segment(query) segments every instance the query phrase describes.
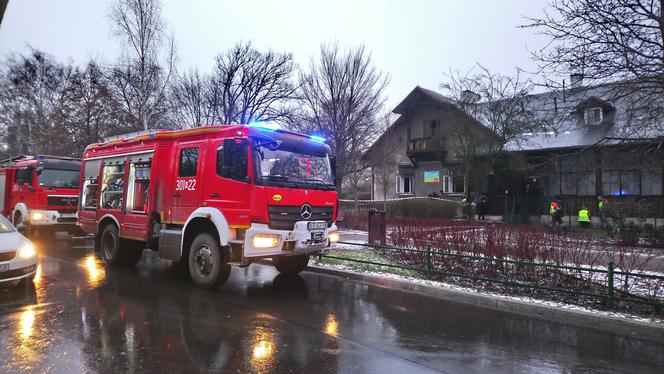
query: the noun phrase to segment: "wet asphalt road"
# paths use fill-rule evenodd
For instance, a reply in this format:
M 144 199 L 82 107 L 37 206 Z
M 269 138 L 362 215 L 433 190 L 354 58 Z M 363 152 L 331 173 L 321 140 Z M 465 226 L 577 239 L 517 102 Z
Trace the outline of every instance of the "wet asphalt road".
M 281 277 L 271 266 L 253 265 L 246 269 L 234 268 L 228 283 L 215 292 L 195 289 L 178 270 L 153 255 L 145 256 L 136 268 L 106 270 L 90 249 L 61 244 L 54 248 L 43 250 L 36 287 L 0 288 L 0 373 L 49 371 L 63 373 L 94 372 L 292 372 L 315 373 L 339 372 L 394 373 L 429 372 L 467 373 L 574 372 L 664 372 L 664 343 L 629 338 L 481 309 L 308 272 L 294 278 Z

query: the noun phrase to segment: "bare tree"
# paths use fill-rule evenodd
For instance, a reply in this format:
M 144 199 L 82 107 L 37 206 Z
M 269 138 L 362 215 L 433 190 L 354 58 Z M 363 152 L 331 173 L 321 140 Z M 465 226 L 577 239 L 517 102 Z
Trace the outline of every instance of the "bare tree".
M 213 85 L 211 77 L 203 76 L 196 70 L 193 70 L 188 73 L 179 74 L 172 83 L 169 89 L 169 93 L 170 113 L 177 128 L 189 128 L 213 124 L 214 120 L 214 116 L 215 108 L 213 104 L 216 97 L 216 89 Z
M 360 163 L 362 152 L 370 145 L 368 141 L 374 133 L 378 115 L 384 104 L 383 92 L 389 81 L 388 77 L 376 69 L 372 64 L 370 55 L 363 46 L 353 50 L 341 51 L 338 44 L 321 46 L 319 61 L 312 61 L 309 72 L 300 74 L 301 86 L 300 95 L 304 101 L 304 108 L 298 121 L 291 125 L 301 131 L 322 134 L 328 137 L 337 160 L 337 188 L 340 189 L 346 177 L 366 167 Z
M 58 111 L 58 121 L 61 125 L 59 131 L 50 136 L 51 143 L 56 154 L 76 157 L 80 157 L 85 147 L 89 144 L 101 141 L 105 136 L 115 133 L 124 131 L 125 124 L 119 120 L 117 104 L 110 95 L 108 82 L 102 71 L 102 67 L 92 60 L 83 69 L 75 68 L 70 80 L 63 94 L 63 102 Z
M 140 128 L 146 129 L 157 126 L 158 115 L 163 106 L 165 99 L 166 89 L 174 69 L 175 61 L 175 45 L 172 37 L 167 37 L 159 0 L 118 0 L 111 9 L 110 18 L 115 28 L 116 33 L 122 40 L 125 47 L 125 55 L 111 73 L 112 81 L 119 95 L 118 101 L 122 103 L 128 118 L 134 120 Z M 167 49 L 165 56 L 161 56 L 165 42 Z
M 216 57 L 216 69 L 212 81 L 212 85 L 207 92 L 209 99 L 214 106 L 216 119 L 222 123 L 249 123 L 256 120 L 265 121 L 283 121 L 291 115 L 294 109 L 290 104 L 298 88 L 293 82 L 293 78 L 296 68 L 291 54 L 283 54 L 271 51 L 261 52 L 253 48 L 250 43 L 238 43 L 230 50 Z
M 370 157 L 367 161 L 373 168 L 373 173 L 374 183 L 382 187 L 383 210 L 387 212 L 387 194 L 389 189 L 393 186 L 396 173 L 396 158 L 395 149 L 398 149 L 399 145 L 396 139 L 391 132 L 391 126 L 395 119 L 395 114 L 388 112 L 382 115 L 380 119 L 378 132 L 381 134 L 375 141 L 371 141 L 372 145 L 372 152 L 367 152 L 364 157 Z
M 554 129 L 551 115 L 545 110 L 529 103 L 535 85 L 528 79 L 523 79 L 518 70 L 512 77 L 495 73 L 480 65 L 467 73 L 449 72 L 441 86 L 447 96 L 451 98 L 462 113 L 458 124 L 452 128 L 456 142 L 458 155 L 462 162 L 467 184 L 474 184 L 481 181 L 497 158 L 485 156 L 504 151 L 506 146 L 517 147 L 526 140 L 528 134 Z M 482 124 L 488 131 L 478 131 L 483 128 L 476 124 Z M 473 176 L 469 173 L 473 169 Z M 468 192 L 468 185 L 464 189 Z M 475 121 L 473 125 L 467 124 Z
M 72 71 L 72 67 L 58 62 L 48 55 L 33 49 L 29 55 L 19 55 L 8 58 L 4 65 L 0 79 L 0 124 L 5 132 L 7 143 L 7 154 L 34 153 L 45 153 L 50 151 L 53 144 L 49 136 L 58 133 L 61 129 L 57 114 L 63 103 L 65 90 L 69 82 Z
M 551 0 L 543 18 L 530 18 L 530 23 L 523 26 L 537 30 L 549 39 L 546 48 L 533 53 L 535 59 L 539 62 L 544 73 L 579 73 L 591 83 L 600 84 L 618 82 L 606 96 L 611 100 L 629 97 L 630 116 L 633 123 L 631 130 L 637 136 L 649 133 L 651 129 L 662 130 L 664 126 L 661 120 L 664 114 L 662 95 L 664 91 L 664 18 L 662 14 L 662 0 Z

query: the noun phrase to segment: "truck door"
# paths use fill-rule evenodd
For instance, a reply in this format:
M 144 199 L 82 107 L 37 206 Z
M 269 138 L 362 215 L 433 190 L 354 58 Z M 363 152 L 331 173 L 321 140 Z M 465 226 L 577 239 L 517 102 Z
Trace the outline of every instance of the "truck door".
M 248 166 L 248 139 L 226 139 L 213 142 L 214 154 L 208 155 L 208 160 L 215 164 L 214 171 L 208 169 L 205 176 L 209 176 L 210 182 L 205 184 L 205 193 L 204 197 L 211 205 L 218 206 L 231 225 L 236 226 L 248 226 L 250 222 L 250 205 L 251 187 Z
M 183 224 L 191 213 L 200 206 L 200 195 L 201 185 L 200 176 L 204 167 L 203 162 L 204 141 L 180 143 L 175 154 L 175 185 L 173 189 L 172 208 L 172 223 Z

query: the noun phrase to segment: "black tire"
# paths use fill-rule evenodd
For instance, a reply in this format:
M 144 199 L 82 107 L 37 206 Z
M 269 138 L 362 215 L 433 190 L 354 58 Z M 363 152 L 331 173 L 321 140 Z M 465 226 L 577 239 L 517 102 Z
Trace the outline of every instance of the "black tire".
M 131 240 L 121 239 L 120 243 L 121 249 L 121 261 L 123 265 L 132 266 L 138 263 L 142 257 L 143 251 L 145 247 L 145 243 L 138 241 Z
M 99 241 L 99 245 L 101 252 L 101 256 L 104 263 L 109 266 L 120 266 L 123 262 L 120 243 L 121 243 L 118 233 L 118 228 L 113 224 L 107 224 L 103 229 Z
M 206 289 L 214 289 L 226 282 L 230 274 L 231 267 L 228 263 L 228 259 L 223 254 L 218 243 L 214 237 L 207 233 L 200 233 L 193 241 L 189 249 L 188 262 L 188 266 L 191 279 L 196 286 Z
M 307 267 L 310 257 L 309 255 L 295 255 L 291 256 L 278 256 L 273 258 L 274 265 L 277 270 L 282 274 L 289 275 L 295 275 L 300 273 Z
M 23 222 L 22 215 L 20 212 L 16 212 L 14 215 L 13 220 L 13 224 L 15 227 Z

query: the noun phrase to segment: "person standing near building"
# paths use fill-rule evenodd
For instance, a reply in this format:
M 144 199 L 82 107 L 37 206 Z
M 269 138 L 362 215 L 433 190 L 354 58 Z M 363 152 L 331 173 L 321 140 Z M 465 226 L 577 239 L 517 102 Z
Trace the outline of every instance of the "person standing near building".
M 591 225 L 591 217 L 588 209 L 584 206 L 580 209 L 578 213 L 578 221 L 581 227 L 584 228 L 589 228 Z
M 486 193 L 481 193 L 481 194 L 478 199 L 477 207 L 478 215 L 478 220 L 486 220 L 485 215 L 487 210 L 488 204 L 488 197 Z
M 552 228 L 559 224 L 561 228 L 563 224 L 562 215 L 562 209 L 558 201 L 557 201 L 554 196 L 551 200 L 549 208 L 549 212 L 551 219 L 551 224 Z
M 597 197 L 598 203 L 598 209 L 600 217 L 600 221 L 603 228 L 604 227 L 608 224 L 608 211 L 609 207 L 608 204 L 608 200 L 602 197 L 603 196 L 599 196 Z

